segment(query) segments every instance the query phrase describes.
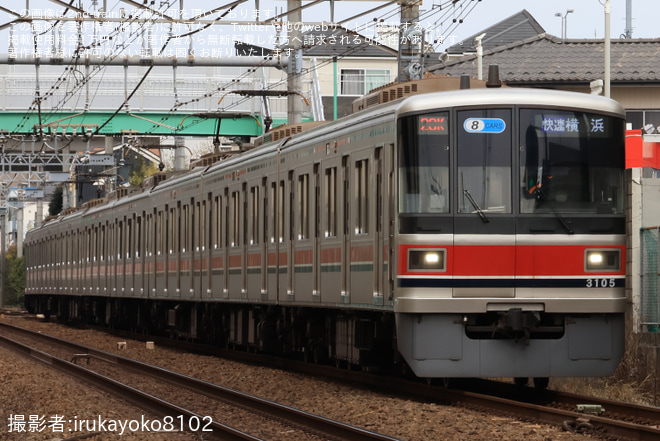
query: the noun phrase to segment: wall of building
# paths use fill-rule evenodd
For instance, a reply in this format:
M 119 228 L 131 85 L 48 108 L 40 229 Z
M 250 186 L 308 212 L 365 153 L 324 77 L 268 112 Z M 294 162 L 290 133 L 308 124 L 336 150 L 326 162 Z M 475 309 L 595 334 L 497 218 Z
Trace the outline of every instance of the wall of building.
M 642 228 L 656 227 L 660 225 L 660 179 L 655 179 L 641 178 L 641 189 L 642 195 L 641 199 L 642 209 Z

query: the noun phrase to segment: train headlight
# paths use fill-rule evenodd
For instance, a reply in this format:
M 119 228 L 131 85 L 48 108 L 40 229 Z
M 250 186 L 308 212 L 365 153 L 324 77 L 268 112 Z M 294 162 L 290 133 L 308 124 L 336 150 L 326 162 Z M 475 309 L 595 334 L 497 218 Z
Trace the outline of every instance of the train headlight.
M 408 267 L 409 271 L 446 271 L 445 260 L 445 249 L 412 249 L 408 251 Z
M 621 255 L 620 250 L 604 249 L 587 249 L 585 252 L 585 271 L 620 271 L 621 267 Z

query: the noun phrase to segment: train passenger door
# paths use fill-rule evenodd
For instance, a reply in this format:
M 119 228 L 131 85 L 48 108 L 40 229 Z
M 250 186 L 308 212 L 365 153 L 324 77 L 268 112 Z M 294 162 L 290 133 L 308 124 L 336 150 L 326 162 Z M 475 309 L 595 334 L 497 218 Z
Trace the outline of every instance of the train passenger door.
M 320 238 L 319 263 L 319 286 L 317 294 L 324 303 L 340 303 L 344 284 L 341 266 L 343 259 L 343 224 L 341 220 L 342 216 L 342 162 L 341 158 L 333 158 L 323 162 L 322 191 L 322 218 L 317 222 L 321 225 Z
M 350 207 L 351 203 L 350 186 L 351 167 L 350 166 L 350 157 L 347 155 L 342 157 L 342 164 L 341 168 L 342 174 L 341 178 L 342 186 L 342 210 L 341 217 L 343 222 L 341 232 L 342 243 L 341 262 L 341 299 L 342 303 L 350 303 L 350 280 L 351 272 L 350 270 L 351 254 Z
M 168 227 L 167 223 L 167 219 L 169 211 L 169 207 L 165 204 L 164 210 L 157 210 L 155 221 L 155 241 L 154 245 L 155 265 L 155 293 L 157 297 L 161 297 L 165 295 L 167 284 L 167 248 L 166 239 L 168 236 L 166 228 Z
M 386 281 L 387 297 L 390 302 L 393 302 L 395 274 L 394 249 L 395 245 L 394 241 L 395 233 L 395 218 L 396 214 L 395 209 L 395 152 L 395 144 L 389 144 L 386 148 L 385 154 L 386 156 L 385 168 L 387 175 L 386 190 L 385 194 L 386 208 L 385 217 L 384 221 L 387 235 L 385 239 L 387 252 L 386 271 Z
M 230 219 L 229 208 L 230 204 L 229 193 L 229 189 L 225 187 L 224 196 L 224 203 L 221 207 L 221 210 L 223 218 L 223 226 L 224 224 L 223 235 L 224 240 L 223 247 L 223 282 L 223 293 L 222 298 L 227 299 L 229 298 L 229 251 L 230 243 L 229 239 L 230 223 Z
M 244 300 L 248 298 L 248 243 L 247 239 L 248 231 L 248 184 L 244 182 L 242 186 L 241 208 L 239 214 L 239 218 L 241 219 L 240 240 L 241 248 L 242 252 L 241 257 L 241 273 L 242 277 L 241 296 Z
M 277 180 L 277 176 L 273 175 L 269 180 L 267 197 L 265 201 L 266 207 L 265 212 L 264 227 L 266 231 L 264 240 L 266 243 L 266 273 L 267 273 L 265 281 L 266 287 L 266 296 L 272 301 L 276 300 L 278 296 L 278 270 L 279 233 L 278 231 L 281 221 L 281 217 L 278 210 L 278 192 L 279 184 Z
M 314 163 L 313 176 L 314 181 L 313 186 L 313 232 L 313 241 L 312 260 L 313 264 L 312 273 L 312 301 L 316 302 L 320 302 L 320 293 L 321 287 L 320 283 L 321 277 L 321 195 L 321 167 L 320 163 Z
M 260 245 L 261 251 L 261 283 L 260 296 L 261 300 L 268 300 L 268 235 L 269 205 L 268 196 L 269 186 L 267 177 L 263 177 L 261 185 L 261 199 L 263 215 L 260 220 L 261 224 L 261 231 L 259 232 L 261 241 Z
M 375 185 L 374 148 L 358 151 L 351 155 L 351 164 L 350 193 L 349 224 L 350 243 L 348 247 L 348 263 L 350 274 L 348 287 L 350 299 L 344 298 L 345 302 L 364 305 L 373 304 L 376 291 L 375 275 L 380 272 L 377 266 L 376 254 L 377 238 L 375 233 L 376 229 L 375 203 L 374 199 L 376 194 Z
M 229 297 L 233 299 L 240 299 L 245 298 L 245 281 L 244 277 L 245 259 L 244 222 L 245 217 L 242 213 L 244 209 L 244 203 L 245 189 L 243 185 L 230 188 L 229 201 L 229 215 L 228 220 L 229 242 L 228 246 L 229 250 L 228 292 Z
M 108 296 L 114 295 L 116 291 L 115 276 L 116 270 L 115 266 L 116 262 L 115 249 L 115 226 L 114 222 L 109 222 L 107 226 L 107 241 L 108 245 L 107 258 L 107 290 Z M 78 245 L 74 253 L 74 258 L 79 261 L 80 254 Z
M 385 153 L 383 147 L 379 146 L 374 151 L 375 195 L 375 224 L 373 252 L 373 287 L 374 305 L 384 305 L 385 282 L 384 278 L 387 273 L 384 266 L 388 255 L 388 251 L 385 247 L 386 242 L 385 237 L 386 232 L 384 223 L 385 219 L 385 199 L 384 195 L 387 176 L 384 174 L 385 170 Z
M 127 220 L 125 216 L 119 219 L 118 234 L 118 264 L 117 287 L 117 294 L 123 296 L 126 294 L 126 245 L 127 241 L 126 238 L 126 224 Z
M 295 278 L 294 272 L 295 268 L 294 241 L 295 241 L 294 226 L 295 215 L 294 217 L 295 197 L 294 190 L 295 186 L 294 179 L 295 174 L 294 171 L 289 171 L 287 183 L 288 188 L 287 209 L 286 222 L 287 224 L 286 235 L 288 239 L 286 243 L 287 256 L 286 261 L 286 300 L 289 301 L 294 300 Z
M 263 201 L 265 200 L 266 178 L 259 180 L 254 180 L 248 186 L 248 190 L 246 203 L 247 207 L 245 223 L 246 227 L 246 273 L 244 277 L 246 281 L 246 295 L 249 300 L 266 300 L 263 295 L 265 288 L 265 265 L 266 261 L 263 229 L 264 217 L 266 213 Z
M 193 234 L 193 243 L 191 249 L 193 253 L 192 264 L 192 297 L 200 300 L 204 297 L 202 289 L 206 263 L 204 259 L 205 255 L 206 219 L 206 200 L 195 201 L 192 224 Z
M 203 260 L 204 260 L 203 274 L 202 289 L 202 293 L 201 297 L 205 299 L 210 299 L 212 296 L 212 263 L 213 241 L 213 233 L 215 229 L 214 223 L 213 194 L 209 193 L 205 202 L 204 205 L 203 215 L 205 220 L 205 226 L 204 231 L 205 239 L 202 243 L 204 254 Z

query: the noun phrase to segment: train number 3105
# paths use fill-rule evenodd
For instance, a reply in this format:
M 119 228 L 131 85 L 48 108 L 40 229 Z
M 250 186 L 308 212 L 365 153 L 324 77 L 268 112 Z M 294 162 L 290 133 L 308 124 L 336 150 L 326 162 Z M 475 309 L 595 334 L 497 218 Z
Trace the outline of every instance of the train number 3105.
M 586 279 L 586 288 L 605 288 L 607 287 L 612 288 L 616 286 L 615 279 L 611 278 L 607 279 L 608 278 L 596 278 L 592 279 Z

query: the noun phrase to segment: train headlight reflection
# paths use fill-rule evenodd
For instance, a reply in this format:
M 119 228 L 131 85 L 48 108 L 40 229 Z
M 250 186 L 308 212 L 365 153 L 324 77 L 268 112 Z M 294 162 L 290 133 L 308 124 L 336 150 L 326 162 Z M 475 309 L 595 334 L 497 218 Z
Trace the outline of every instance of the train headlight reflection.
M 445 249 L 412 249 L 408 251 L 408 271 L 446 271 L 445 260 Z
M 604 249 L 587 249 L 585 252 L 585 271 L 619 271 L 621 267 L 621 255 L 620 250 Z

